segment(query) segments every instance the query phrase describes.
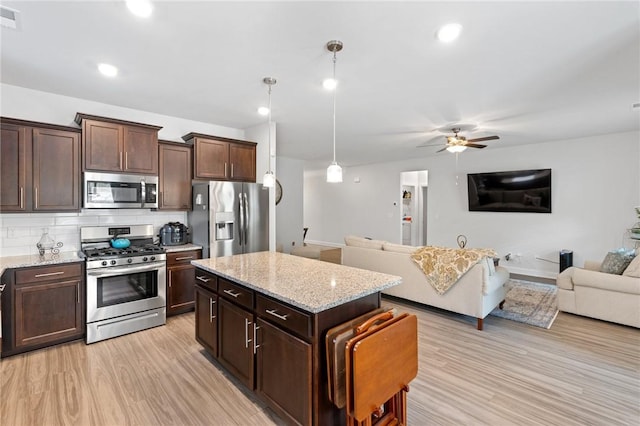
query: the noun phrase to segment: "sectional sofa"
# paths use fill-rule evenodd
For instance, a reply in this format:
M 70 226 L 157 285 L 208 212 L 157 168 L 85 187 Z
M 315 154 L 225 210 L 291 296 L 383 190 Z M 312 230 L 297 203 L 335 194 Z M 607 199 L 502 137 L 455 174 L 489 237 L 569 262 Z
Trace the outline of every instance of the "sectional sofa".
M 509 279 L 508 269 L 498 266 L 494 266 L 492 258 L 483 258 L 464 275 L 442 296 L 429 284 L 424 273 L 409 256 L 419 247 L 401 245 L 379 240 L 373 240 L 355 236 L 346 236 L 342 254 L 342 263 L 345 265 L 395 275 L 402 277 L 402 284 L 385 290 L 383 293 L 411 301 L 474 317 L 477 321 L 477 329 L 482 331 L 484 318 L 505 299 L 504 285 Z

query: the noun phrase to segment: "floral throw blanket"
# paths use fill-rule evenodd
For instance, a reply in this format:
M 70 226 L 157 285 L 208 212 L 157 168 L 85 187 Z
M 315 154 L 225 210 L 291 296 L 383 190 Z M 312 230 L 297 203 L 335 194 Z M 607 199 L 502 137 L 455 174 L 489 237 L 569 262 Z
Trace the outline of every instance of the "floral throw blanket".
M 427 280 L 441 296 L 450 288 L 473 266 L 484 257 L 494 257 L 498 254 L 492 249 L 458 249 L 429 246 L 425 247 L 421 247 L 411 254 L 411 257 L 422 270 L 426 276 Z

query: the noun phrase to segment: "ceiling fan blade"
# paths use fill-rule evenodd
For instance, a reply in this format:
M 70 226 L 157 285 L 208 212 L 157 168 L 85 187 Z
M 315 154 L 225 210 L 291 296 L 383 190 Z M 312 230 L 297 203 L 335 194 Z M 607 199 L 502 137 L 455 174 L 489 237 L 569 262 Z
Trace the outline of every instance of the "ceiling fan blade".
M 471 143 L 468 143 L 463 146 L 474 148 L 485 148 L 487 145 Z
M 446 146 L 437 151 L 435 152 L 437 153 L 441 152 L 447 149 L 448 146 Z
M 487 136 L 489 137 L 485 137 L 470 139 L 468 139 L 467 142 L 479 142 L 484 141 L 495 140 L 499 139 L 499 136 Z

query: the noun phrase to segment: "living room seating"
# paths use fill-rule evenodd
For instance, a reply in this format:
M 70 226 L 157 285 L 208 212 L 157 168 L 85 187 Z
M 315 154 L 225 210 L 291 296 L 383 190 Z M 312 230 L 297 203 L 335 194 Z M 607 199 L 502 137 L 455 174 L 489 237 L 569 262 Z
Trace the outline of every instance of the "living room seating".
M 346 236 L 345 241 L 346 245 L 342 251 L 342 263 L 345 265 L 389 274 L 402 277 L 402 284 L 382 291 L 386 294 L 477 318 L 477 329 L 482 331 L 484 318 L 505 299 L 504 285 L 509 279 L 508 269 L 499 266 L 495 267 L 491 258 L 483 258 L 467 272 L 445 293 L 441 295 L 430 285 L 424 273 L 412 259 L 411 255 L 418 247 L 395 244 L 380 240 L 372 240 L 355 236 Z
M 572 267 L 566 269 L 557 276 L 558 295 L 558 309 L 562 311 L 630 326 L 640 328 L 640 256 L 636 256 L 620 275 L 613 273 L 601 272 L 602 263 L 595 261 L 586 261 L 584 268 Z

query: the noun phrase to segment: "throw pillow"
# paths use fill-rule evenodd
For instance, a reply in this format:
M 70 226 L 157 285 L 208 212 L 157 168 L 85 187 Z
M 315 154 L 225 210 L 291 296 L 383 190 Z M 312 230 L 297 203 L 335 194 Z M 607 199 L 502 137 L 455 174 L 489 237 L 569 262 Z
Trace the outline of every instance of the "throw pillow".
M 622 275 L 627 276 L 633 277 L 640 278 L 640 255 L 636 255 L 633 259 L 628 266 L 624 271 Z
M 618 250 L 609 252 L 605 257 L 605 258 L 601 265 L 600 272 L 608 273 L 612 274 L 621 275 L 631 262 L 635 255 L 635 250 L 627 251 L 623 249 Z

